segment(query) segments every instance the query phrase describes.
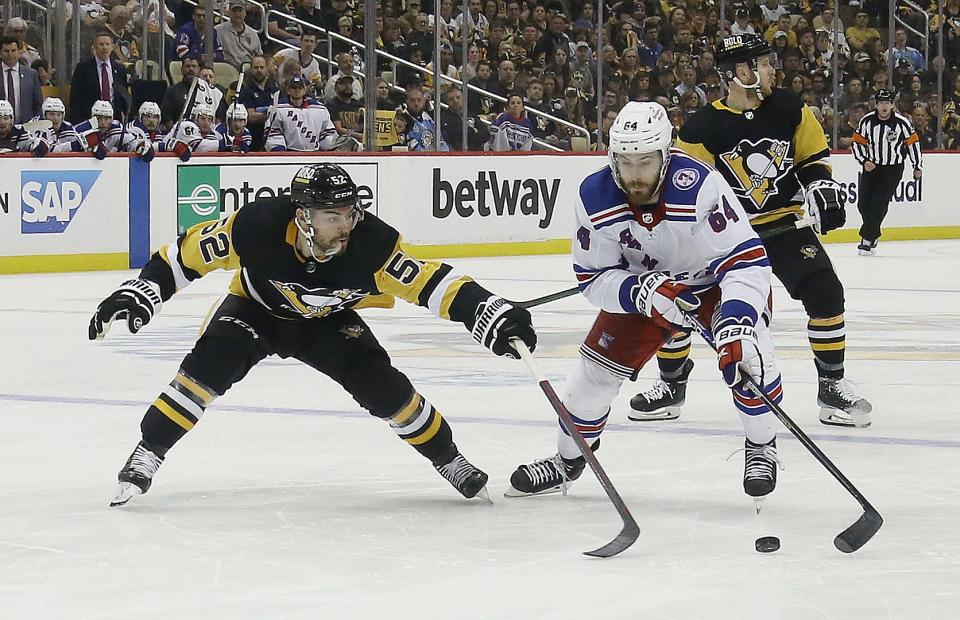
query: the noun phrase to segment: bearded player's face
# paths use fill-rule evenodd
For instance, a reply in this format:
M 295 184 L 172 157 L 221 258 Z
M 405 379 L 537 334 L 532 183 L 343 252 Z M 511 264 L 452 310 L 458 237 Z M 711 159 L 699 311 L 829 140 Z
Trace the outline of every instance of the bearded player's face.
M 659 152 L 631 155 L 617 155 L 617 166 L 621 182 L 631 201 L 640 204 L 650 201 L 658 188 L 662 164 L 662 158 Z

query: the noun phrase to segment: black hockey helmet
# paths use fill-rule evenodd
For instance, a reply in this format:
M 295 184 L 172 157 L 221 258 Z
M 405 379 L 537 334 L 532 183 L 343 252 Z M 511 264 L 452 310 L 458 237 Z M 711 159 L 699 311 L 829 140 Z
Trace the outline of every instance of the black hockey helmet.
M 340 165 L 329 163 L 306 165 L 300 168 L 292 179 L 290 190 L 291 200 L 298 206 L 302 208 L 324 209 L 346 207 L 358 207 L 358 198 L 357 187 L 348 173 Z
M 768 43 L 761 37 L 754 34 L 747 33 L 723 38 L 716 44 L 715 60 L 722 78 L 728 82 L 732 82 L 745 89 L 755 91 L 759 99 L 764 99 L 758 67 L 758 59 L 771 54 L 772 50 Z M 736 76 L 736 66 L 741 63 L 747 63 L 754 75 L 753 84 L 745 84 Z
M 761 37 L 754 34 L 747 33 L 723 38 L 716 44 L 715 61 L 721 71 L 721 75 L 730 81 L 735 78 L 735 65 L 741 63 L 749 63 L 755 70 L 755 60 L 760 57 L 768 55 L 773 51 L 768 43 Z

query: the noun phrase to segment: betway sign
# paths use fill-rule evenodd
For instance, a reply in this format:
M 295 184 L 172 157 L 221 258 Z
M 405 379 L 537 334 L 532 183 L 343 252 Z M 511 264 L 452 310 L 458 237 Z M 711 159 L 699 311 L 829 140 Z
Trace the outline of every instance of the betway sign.
M 456 186 L 450 181 L 443 178 L 443 168 L 433 168 L 433 217 L 442 219 L 454 214 L 462 218 L 479 217 L 511 217 L 516 216 L 536 218 L 540 229 L 548 229 L 552 220 L 561 184 L 560 178 L 503 178 L 504 174 L 493 170 L 477 172 L 476 179 L 467 179 L 456 182 Z

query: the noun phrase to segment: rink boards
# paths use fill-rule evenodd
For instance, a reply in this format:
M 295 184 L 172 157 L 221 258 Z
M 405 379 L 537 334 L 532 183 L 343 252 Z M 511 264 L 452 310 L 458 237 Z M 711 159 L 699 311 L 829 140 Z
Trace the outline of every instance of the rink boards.
M 0 274 L 136 268 L 142 265 L 153 251 L 196 222 L 221 218 L 255 199 L 286 192 L 294 171 L 302 164 L 334 159 L 349 171 L 360 188 L 360 198 L 365 207 L 402 231 L 406 243 L 421 257 L 486 256 L 569 252 L 575 200 L 581 180 L 607 164 L 606 156 L 591 154 L 473 154 L 469 155 L 397 154 L 326 154 L 322 157 L 286 154 L 196 155 L 186 164 L 173 157 L 159 156 L 147 165 L 135 157 L 119 155 L 100 161 L 88 156 L 4 157 L 0 182 Z M 952 175 L 960 163 L 960 153 L 931 153 L 924 156 L 924 179 L 915 182 L 908 169 L 899 185 L 884 226 L 884 240 L 960 238 L 960 221 Z M 856 208 L 859 167 L 849 153 L 832 156 L 835 178 L 842 184 L 847 205 L 847 227 L 829 234 L 826 241 L 856 241 L 860 219 Z

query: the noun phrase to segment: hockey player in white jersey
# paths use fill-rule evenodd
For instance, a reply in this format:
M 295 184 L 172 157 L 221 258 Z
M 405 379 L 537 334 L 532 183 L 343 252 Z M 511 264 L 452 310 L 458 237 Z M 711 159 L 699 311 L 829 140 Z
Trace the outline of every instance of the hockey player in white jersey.
M 65 110 L 64 102 L 56 97 L 47 97 L 43 102 L 41 108 L 41 115 L 35 120 L 48 120 L 52 123 L 52 127 L 42 132 L 42 137 L 49 145 L 51 152 L 82 152 L 83 150 L 78 133 L 72 124 L 64 120 Z
M 0 99 L 0 153 L 21 152 L 30 152 L 36 157 L 44 157 L 49 151 L 49 145 L 46 140 L 39 136 L 33 135 L 26 131 L 22 125 L 14 124 L 15 114 L 12 105 L 5 99 Z
M 160 131 L 161 115 L 161 111 L 159 106 L 156 102 L 150 101 L 146 101 L 141 104 L 136 118 L 127 125 L 127 131 L 141 140 L 149 141 L 155 152 L 164 151 L 165 135 Z
M 248 113 L 245 107 L 238 103 L 233 103 L 228 108 L 226 114 L 226 122 L 220 124 L 216 127 L 216 131 L 221 140 L 223 150 L 246 153 L 250 151 L 252 143 L 252 133 L 246 128 Z
M 75 128 L 80 137 L 80 143 L 98 159 L 103 160 L 108 153 L 125 152 L 135 152 L 147 161 L 153 157 L 152 145 L 135 135 L 128 133 L 122 124 L 113 118 L 114 112 L 110 102 L 103 100 L 97 100 L 91 108 L 91 118 L 78 124 Z
M 208 103 L 198 102 L 192 107 L 192 120 L 185 119 L 173 128 L 166 138 L 165 150 L 177 153 L 184 162 L 189 159 L 190 154 L 197 152 L 220 152 L 222 142 L 219 136 L 214 130 L 215 119 L 214 111 Z
M 672 126 L 663 107 L 653 102 L 630 102 L 621 110 L 610 132 L 609 166 L 587 177 L 581 184 L 576 207 L 577 228 L 573 242 L 574 269 L 582 294 L 601 310 L 568 376 L 563 402 L 584 438 L 596 450 L 613 401 L 625 379 L 633 378 L 674 333 L 690 330 L 684 316 L 693 312 L 714 334 L 722 378 L 729 385 L 746 434 L 744 492 L 755 498 L 763 498 L 776 487 L 776 417 L 741 384 L 741 373 L 748 373 L 777 403 L 782 399 L 781 378 L 776 365 L 766 311 L 772 274 L 766 252 L 728 182 L 714 169 L 678 151 L 672 151 Z M 556 455 L 519 466 L 513 474 L 508 497 L 564 490 L 581 475 L 586 462 L 561 424 Z
M 277 105 L 273 107 L 267 121 L 265 147 L 267 151 L 325 151 L 333 149 L 337 142 L 339 135 L 326 107 L 315 99 L 306 96 L 306 84 L 302 77 L 294 75 L 288 80 L 287 97 L 281 97 Z

